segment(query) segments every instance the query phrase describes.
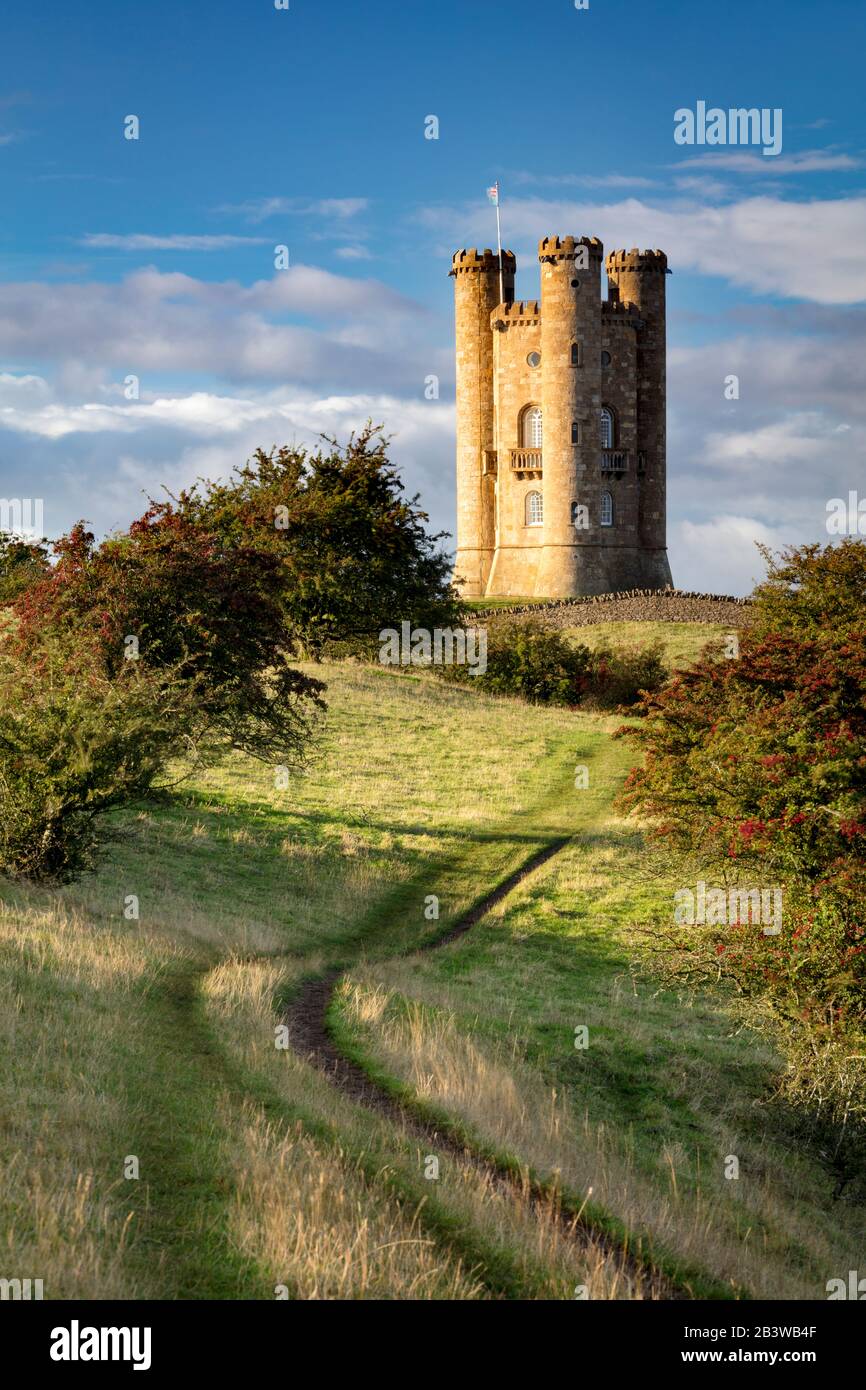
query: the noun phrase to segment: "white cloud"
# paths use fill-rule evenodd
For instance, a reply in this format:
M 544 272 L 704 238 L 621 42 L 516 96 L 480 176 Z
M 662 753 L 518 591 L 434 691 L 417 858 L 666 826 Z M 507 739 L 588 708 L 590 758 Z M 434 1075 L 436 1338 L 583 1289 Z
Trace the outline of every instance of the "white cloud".
M 720 277 L 740 288 L 825 304 L 850 304 L 866 301 L 866 259 L 861 251 L 866 237 L 866 197 L 798 201 L 762 195 L 714 207 L 688 200 L 660 207 L 638 198 L 604 204 L 535 198 L 513 199 L 508 204 L 506 231 L 511 244 L 534 259 L 538 238 L 550 232 L 599 235 L 608 249 L 658 246 L 666 251 L 672 268 Z M 487 211 L 473 204 L 461 209 L 436 207 L 419 213 L 419 220 L 448 236 L 452 246 L 489 245 L 490 220 Z
M 643 176 L 613 173 L 602 175 L 592 175 L 569 173 L 558 175 L 545 175 L 530 171 L 520 171 L 510 175 L 517 185 L 531 185 L 539 187 L 550 186 L 572 186 L 621 188 L 630 187 L 652 187 L 659 181 Z
M 253 199 L 237 204 L 226 204 L 216 208 L 216 212 L 241 216 L 251 223 L 256 224 L 277 215 L 315 216 L 347 221 L 369 208 L 369 200 L 365 198 L 332 198 L 316 200 L 273 196 Z
M 739 173 L 765 175 L 782 175 L 853 170 L 863 167 L 863 159 L 830 150 L 810 150 L 781 155 L 768 159 L 759 154 L 745 151 L 734 153 L 708 153 L 679 160 L 670 168 L 679 168 L 693 166 L 711 166 Z
M 668 348 L 669 396 L 678 403 L 688 402 L 689 411 L 709 425 L 723 410 L 726 431 L 733 419 L 757 419 L 769 413 L 789 411 L 798 416 L 807 401 L 811 409 L 823 412 L 831 423 L 849 417 L 866 421 L 866 356 L 857 344 L 841 334 L 837 337 L 790 331 L 787 336 L 772 334 L 726 338 L 701 346 Z M 726 402 L 723 393 L 726 376 L 738 376 L 740 400 Z
M 314 204 L 307 210 L 317 215 L 334 216 L 343 219 L 352 218 L 369 207 L 369 200 L 365 198 L 333 198 L 320 200 Z
M 267 238 L 226 235 L 191 235 L 175 234 L 160 236 L 140 233 L 132 234 L 86 233 L 77 244 L 90 248 L 103 249 L 118 249 L 130 251 L 145 251 L 162 250 L 206 252 L 223 250 L 245 245 L 261 245 L 267 242 Z
M 744 594 L 749 592 L 757 580 L 764 576 L 765 566 L 756 546 L 760 542 L 776 552 L 793 540 L 790 530 L 776 530 L 749 516 L 721 513 L 700 524 L 684 519 L 671 528 L 669 543 L 674 581 L 678 587 L 704 592 Z
M 0 354 L 13 362 L 71 361 L 138 375 L 170 371 L 210 373 L 233 380 L 314 382 L 319 389 L 368 387 L 372 381 L 399 389 L 434 372 L 447 377 L 452 368 L 450 351 L 432 349 L 423 334 L 431 318 L 422 307 L 374 279 L 345 277 L 315 267 L 300 265 L 245 286 L 234 281 L 208 282 L 177 272 L 163 273 L 153 267 L 138 270 L 117 283 L 0 283 Z M 299 315 L 317 324 L 286 322 L 287 315 Z
M 359 244 L 349 244 L 335 248 L 335 256 L 340 259 L 350 261 L 367 260 L 372 259 L 371 254 L 367 248 Z
M 686 194 L 690 194 L 710 200 L 727 199 L 730 195 L 730 186 L 708 175 L 683 175 L 675 178 L 674 182 L 677 190 Z
M 31 374 L 17 375 L 6 372 L 0 372 L 0 412 L 4 409 L 13 410 L 42 403 L 51 397 L 51 389 L 44 378 Z
M 176 396 L 155 396 L 137 401 L 103 400 L 72 404 L 52 399 L 49 385 L 39 377 L 0 378 L 0 392 L 6 392 L 8 380 L 14 382 L 18 397 L 0 408 L 0 423 L 6 428 L 54 439 L 77 433 L 111 432 L 128 434 L 162 427 L 207 438 L 213 436 L 230 436 L 262 424 L 284 436 L 287 426 L 311 429 L 318 419 L 329 423 L 345 416 L 357 424 L 370 417 L 385 420 L 397 412 L 405 426 L 411 420 L 429 427 L 431 420 L 451 416 L 450 408 L 420 399 L 416 404 L 385 394 L 338 395 L 320 398 L 287 388 L 240 397 L 200 391 Z M 120 387 L 111 387 L 112 396 L 122 395 Z
M 228 397 L 206 392 L 122 404 L 104 400 L 78 404 L 22 398 L 12 412 L 0 410 L 0 492 L 7 496 L 31 495 L 34 472 L 38 472 L 49 534 L 59 534 L 84 515 L 99 535 L 126 524 L 143 510 L 145 497 L 159 494 L 163 484 L 174 491 L 202 477 L 224 478 L 258 448 L 284 443 L 316 448 L 322 434 L 344 439 L 371 419 L 391 435 L 390 456 L 401 468 L 407 493 L 421 492 L 430 512 L 433 530 L 453 529 L 453 468 L 443 468 L 443 459 L 453 459 L 454 410 L 450 404 L 402 397 L 387 393 L 365 392 L 320 396 L 285 386 L 275 391 Z

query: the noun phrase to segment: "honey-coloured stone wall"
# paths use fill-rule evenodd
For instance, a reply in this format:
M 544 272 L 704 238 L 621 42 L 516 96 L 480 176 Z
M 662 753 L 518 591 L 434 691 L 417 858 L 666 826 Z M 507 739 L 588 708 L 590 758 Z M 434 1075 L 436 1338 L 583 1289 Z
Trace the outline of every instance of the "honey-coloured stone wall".
M 549 236 L 539 241 L 540 301 L 513 302 L 515 255 L 503 252 L 501 286 L 499 256 L 491 251 L 460 251 L 451 259 L 455 288 L 457 383 L 457 550 L 454 578 L 463 596 L 568 598 L 637 588 L 664 589 L 672 584 L 666 551 L 666 404 L 665 281 L 668 260 L 661 251 L 614 251 L 607 257 L 608 299 L 601 297 L 603 248 L 598 238 Z M 522 424 L 526 410 L 541 406 L 543 433 L 541 451 L 528 447 Z M 601 407 L 613 412 L 614 436 L 610 449 L 601 446 Z M 532 492 L 540 494 L 542 520 L 526 500 Z

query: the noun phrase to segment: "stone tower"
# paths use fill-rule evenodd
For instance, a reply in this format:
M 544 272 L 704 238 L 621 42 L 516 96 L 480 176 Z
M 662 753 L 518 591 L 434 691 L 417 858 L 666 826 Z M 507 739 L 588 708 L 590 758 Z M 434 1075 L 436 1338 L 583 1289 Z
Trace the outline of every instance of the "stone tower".
M 455 575 L 462 595 L 565 597 L 631 588 L 662 588 L 672 583 L 666 552 L 665 459 L 665 296 L 666 258 L 661 251 L 615 251 L 607 257 L 608 299 L 601 300 L 602 245 L 596 238 L 548 237 L 540 241 L 541 301 L 513 302 L 515 256 L 503 252 L 503 294 L 500 298 L 499 260 L 492 251 L 460 251 L 453 257 L 451 274 L 455 280 L 457 388 L 457 549 Z
M 451 273 L 455 280 L 456 340 L 457 531 L 457 562 L 466 579 L 466 592 L 477 596 L 485 592 L 494 555 L 495 476 L 487 464 L 495 449 L 494 429 L 492 312 L 500 302 L 499 257 L 489 249 L 480 253 L 474 249 L 459 252 L 453 257 Z M 506 302 L 512 301 L 516 260 L 512 253 L 503 253 L 502 280 Z

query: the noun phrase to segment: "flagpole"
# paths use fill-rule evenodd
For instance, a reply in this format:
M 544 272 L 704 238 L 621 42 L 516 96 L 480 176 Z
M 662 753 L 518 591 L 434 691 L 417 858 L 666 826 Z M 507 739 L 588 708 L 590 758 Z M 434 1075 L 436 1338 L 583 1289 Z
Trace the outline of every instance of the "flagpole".
M 501 234 L 500 211 L 499 188 L 497 181 L 496 190 L 496 210 L 499 271 L 500 303 L 504 303 L 504 290 L 503 273 L 502 250 Z

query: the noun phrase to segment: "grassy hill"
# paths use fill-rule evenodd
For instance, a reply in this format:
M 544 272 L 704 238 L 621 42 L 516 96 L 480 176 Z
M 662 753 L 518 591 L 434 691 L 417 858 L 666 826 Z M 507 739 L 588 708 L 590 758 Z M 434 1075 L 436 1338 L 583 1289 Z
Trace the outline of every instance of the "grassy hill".
M 120 837 L 99 874 L 59 893 L 4 886 L 0 919 L 0 987 L 8 1064 L 2 1078 L 0 1226 L 9 1274 L 44 1276 L 46 1297 L 273 1298 L 278 1287 L 292 1298 L 498 1298 L 659 1296 L 653 1267 L 689 1295 L 823 1298 L 826 1278 L 855 1266 L 866 1223 L 862 1213 L 835 1202 L 818 1157 L 798 1149 L 769 1093 L 778 1058 L 728 1014 L 724 998 L 680 997 L 655 981 L 642 921 L 671 898 L 670 870 L 611 809 L 631 753 L 609 737 L 618 719 L 521 706 L 420 677 L 345 665 L 318 669 L 329 684 L 330 716 L 309 772 L 282 792 L 268 769 L 240 757 L 117 825 Z M 332 969 L 341 977 L 328 1014 L 337 1045 L 404 1104 L 404 1117 L 365 1105 L 284 1042 L 286 1008 L 305 981 Z M 523 864 L 564 836 L 568 842 L 456 941 L 418 953 Z M 725 1180 L 724 1161 L 739 1156 L 740 1179 Z M 575 764 L 589 767 L 589 788 L 575 788 Z M 571 1227 L 560 1208 L 581 1213 Z M 574 1046 L 583 1025 L 590 1045 Z

